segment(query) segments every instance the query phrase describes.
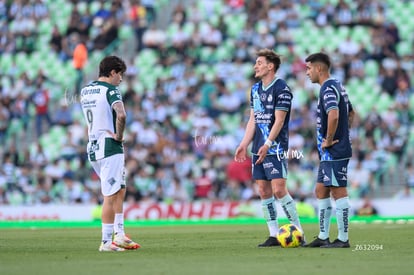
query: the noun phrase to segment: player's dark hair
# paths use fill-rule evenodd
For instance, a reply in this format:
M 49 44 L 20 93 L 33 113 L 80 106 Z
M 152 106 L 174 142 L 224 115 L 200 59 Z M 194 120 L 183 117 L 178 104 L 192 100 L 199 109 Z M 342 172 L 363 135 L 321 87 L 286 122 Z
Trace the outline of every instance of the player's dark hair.
M 305 60 L 305 62 L 309 62 L 312 63 L 316 62 L 320 62 L 326 65 L 328 69 L 331 67 L 331 63 L 330 58 L 327 54 L 320 52 L 309 55 Z
M 280 55 L 279 55 L 275 52 L 273 50 L 267 49 L 262 49 L 258 51 L 257 54 L 258 57 L 263 56 L 268 62 L 273 63 L 275 68 L 275 72 L 279 69 L 281 62 L 281 60 Z
M 124 73 L 126 70 L 126 65 L 124 61 L 120 58 L 116 56 L 107 56 L 100 62 L 99 67 L 99 77 L 102 77 L 100 76 L 106 77 L 110 76 L 110 72 L 114 69 L 116 73 L 122 72 L 120 73 Z

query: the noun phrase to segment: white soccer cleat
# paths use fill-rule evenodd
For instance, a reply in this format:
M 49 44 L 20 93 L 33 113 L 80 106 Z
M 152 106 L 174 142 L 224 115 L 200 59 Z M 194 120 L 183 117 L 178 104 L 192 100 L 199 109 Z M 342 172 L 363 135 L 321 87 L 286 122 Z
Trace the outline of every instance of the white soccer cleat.
M 140 248 L 141 246 L 137 243 L 133 241 L 129 238 L 126 236 L 115 236 L 113 241 L 112 244 L 120 248 L 131 250 L 134 250 Z
M 105 243 L 105 245 L 102 241 L 99 249 L 100 252 L 120 252 L 125 251 L 125 249 L 121 247 L 119 247 L 110 242 Z

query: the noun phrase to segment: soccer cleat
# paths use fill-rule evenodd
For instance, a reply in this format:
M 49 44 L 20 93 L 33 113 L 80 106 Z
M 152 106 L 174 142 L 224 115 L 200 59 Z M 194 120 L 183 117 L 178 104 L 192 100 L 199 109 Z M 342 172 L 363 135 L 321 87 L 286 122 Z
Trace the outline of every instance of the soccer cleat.
M 117 246 L 111 243 L 112 242 L 106 242 L 108 243 L 101 242 L 99 249 L 100 252 L 118 252 L 125 251 L 125 249 Z
M 302 247 L 306 247 L 307 245 L 307 243 L 304 234 L 302 240 L 301 238 L 300 246 Z
M 321 246 L 321 248 L 350 248 L 349 240 L 345 241 L 345 242 L 338 239 L 334 240 L 332 243 L 325 245 Z
M 326 240 L 320 239 L 318 236 L 317 238 L 308 244 L 305 245 L 305 247 L 310 247 L 312 248 L 317 247 L 321 247 L 327 245 L 331 244 L 330 243 L 329 238 L 325 239 Z
M 280 246 L 280 244 L 276 238 L 271 236 L 266 240 L 266 241 L 258 245 L 258 247 L 265 247 Z
M 124 249 L 133 250 L 140 248 L 141 246 L 137 243 L 133 241 L 129 238 L 126 236 L 115 236 L 113 241 L 112 244 L 116 246 Z

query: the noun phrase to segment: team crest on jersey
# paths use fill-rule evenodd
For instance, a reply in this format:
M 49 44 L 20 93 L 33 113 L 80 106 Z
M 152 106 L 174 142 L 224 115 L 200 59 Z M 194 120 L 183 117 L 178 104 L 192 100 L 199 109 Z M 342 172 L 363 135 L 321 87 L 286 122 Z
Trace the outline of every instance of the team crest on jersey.
M 273 98 L 271 94 L 270 93 L 267 99 L 268 102 L 271 102 Z
M 260 96 L 260 100 L 264 102 L 266 99 L 266 94 L 264 93 L 263 92 Z

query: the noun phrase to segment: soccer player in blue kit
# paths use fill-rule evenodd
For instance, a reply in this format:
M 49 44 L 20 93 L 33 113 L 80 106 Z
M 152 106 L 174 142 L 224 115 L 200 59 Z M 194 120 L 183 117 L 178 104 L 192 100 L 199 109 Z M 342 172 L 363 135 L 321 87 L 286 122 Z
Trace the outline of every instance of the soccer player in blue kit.
M 317 83 L 321 85 L 319 95 L 317 111 L 317 146 L 319 153 L 320 161 L 315 192 L 318 204 L 319 229 L 319 233 L 317 238 L 307 245 L 307 247 L 340 248 L 346 248 L 350 247 L 348 237 L 350 205 L 347 190 L 347 169 L 349 160 L 352 155 L 351 143 L 349 130 L 354 114 L 352 105 L 344 88 L 340 81 L 331 77 L 330 72 L 331 63 L 328 55 L 324 53 L 315 53 L 310 55 L 305 59 L 306 63 L 306 73 L 312 83 Z M 338 231 L 338 237 L 332 242 L 329 241 L 330 220 L 332 212 L 331 197 L 335 200 Z
M 252 141 L 252 152 L 253 156 L 252 163 L 252 170 L 253 178 L 258 186 L 258 190 L 261 201 L 264 216 L 267 222 L 269 233 L 269 237 L 262 243 L 257 246 L 261 247 L 270 247 L 280 245 L 277 240 L 277 236 L 279 227 L 277 218 L 276 199 L 280 202 L 283 209 L 290 222 L 302 230 L 297 212 L 295 203 L 288 191 L 286 186 L 287 170 L 287 161 L 284 157 L 288 151 L 288 127 L 290 116 L 292 94 L 289 87 L 284 80 L 277 77 L 276 73 L 280 66 L 281 62 L 280 56 L 270 49 L 262 49 L 257 52 L 257 58 L 254 67 L 255 77 L 261 80 L 252 86 L 250 97 L 250 115 L 243 138 L 235 153 L 235 160 L 240 162 L 245 160 L 247 155 L 247 148 Z

